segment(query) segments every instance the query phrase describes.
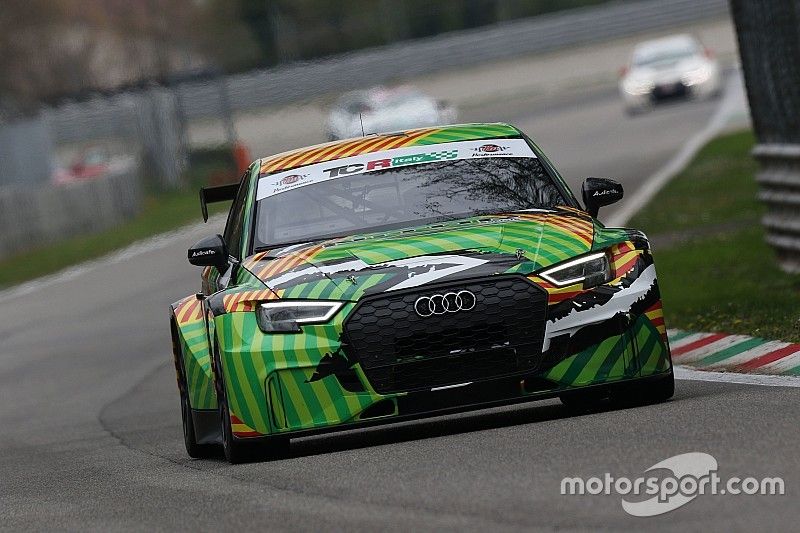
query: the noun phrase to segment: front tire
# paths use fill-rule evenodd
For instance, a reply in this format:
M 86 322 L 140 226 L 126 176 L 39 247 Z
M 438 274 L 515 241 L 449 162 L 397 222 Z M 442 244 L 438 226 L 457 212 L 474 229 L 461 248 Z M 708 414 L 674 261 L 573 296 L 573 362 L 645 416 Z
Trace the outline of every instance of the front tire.
M 668 375 L 656 380 L 649 380 L 618 385 L 605 386 L 585 391 L 572 391 L 559 397 L 560 401 L 570 410 L 578 413 L 589 412 L 605 408 L 614 405 L 623 407 L 649 405 L 665 402 L 674 395 L 674 375 L 671 371 Z
M 202 459 L 213 457 L 217 455 L 219 450 L 218 447 L 212 444 L 197 444 L 195 429 L 188 398 L 185 392 L 181 391 L 180 398 L 182 423 L 185 447 L 187 453 L 191 458 Z
M 173 320 L 171 323 L 171 331 L 173 350 L 173 354 L 178 383 L 184 443 L 187 454 L 192 458 L 199 459 L 212 457 L 218 455 L 219 447 L 212 444 L 198 444 L 194 424 L 190 402 L 188 394 L 188 383 L 184 366 L 183 351 L 178 339 L 177 327 Z
M 255 457 L 254 449 L 251 443 L 238 441 L 233 435 L 230 418 L 230 413 L 225 399 L 218 395 L 218 402 L 221 424 L 223 449 L 225 457 L 230 464 L 237 464 L 254 461 Z
M 585 391 L 575 391 L 560 395 L 559 399 L 564 406 L 571 411 L 577 413 L 587 413 L 597 410 L 601 410 L 608 407 L 610 397 L 607 387 L 595 387 Z
M 656 404 L 664 402 L 670 399 L 674 394 L 674 375 L 671 370 L 668 375 L 656 380 L 649 380 L 641 382 L 634 382 L 615 392 L 613 398 L 615 402 L 624 406 L 639 406 Z
M 226 459 L 232 464 L 236 464 L 273 459 L 288 455 L 290 439 L 284 436 L 275 436 L 247 439 L 238 439 L 233 435 L 229 408 L 225 388 L 224 375 L 219 357 L 219 352 L 216 342 L 214 348 L 215 368 L 216 376 L 215 383 L 221 428 L 223 451 Z

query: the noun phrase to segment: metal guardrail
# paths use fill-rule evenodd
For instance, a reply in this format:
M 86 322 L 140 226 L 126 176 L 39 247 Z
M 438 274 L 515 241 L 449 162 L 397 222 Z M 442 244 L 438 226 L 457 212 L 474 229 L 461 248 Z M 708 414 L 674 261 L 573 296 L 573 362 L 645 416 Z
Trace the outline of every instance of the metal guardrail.
M 758 142 L 752 153 L 760 165 L 756 178 L 759 185 L 758 198 L 767 206 L 767 213 L 762 219 L 766 242 L 775 250 L 780 267 L 787 272 L 800 273 L 800 130 L 797 125 L 800 114 L 800 70 L 797 59 L 800 43 L 796 18 L 797 0 L 731 0 L 731 11 L 735 26 L 753 124 Z
M 766 204 L 768 212 L 761 220 L 766 232 L 766 242 L 775 249 L 781 268 L 788 272 L 800 273 L 800 144 L 758 144 L 753 151 L 753 156 L 759 161 L 761 166 L 756 178 L 760 188 L 757 198 Z

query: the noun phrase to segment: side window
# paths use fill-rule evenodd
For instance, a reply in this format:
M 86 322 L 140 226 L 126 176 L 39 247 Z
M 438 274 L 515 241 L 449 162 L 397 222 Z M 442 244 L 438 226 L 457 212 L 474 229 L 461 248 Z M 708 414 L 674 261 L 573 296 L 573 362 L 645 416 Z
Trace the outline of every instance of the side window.
M 248 187 L 248 172 L 241 179 L 241 184 L 230 210 L 223 237 L 231 256 L 240 259 L 242 233 Z

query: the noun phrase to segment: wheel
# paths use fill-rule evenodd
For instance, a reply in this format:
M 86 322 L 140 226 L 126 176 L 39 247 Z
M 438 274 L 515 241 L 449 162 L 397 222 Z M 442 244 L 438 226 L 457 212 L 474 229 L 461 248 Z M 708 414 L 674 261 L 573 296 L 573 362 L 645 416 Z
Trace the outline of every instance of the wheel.
M 287 456 L 290 446 L 290 438 L 282 436 L 275 436 L 243 440 L 236 439 L 232 432 L 229 409 L 226 400 L 218 395 L 218 402 L 222 427 L 222 433 L 223 449 L 226 459 L 233 464 L 270 460 Z
M 674 375 L 671 371 L 667 376 L 657 380 L 631 384 L 621 389 L 614 394 L 614 401 L 625 405 L 645 405 L 661 403 L 666 401 L 674 395 Z
M 571 411 L 582 413 L 605 408 L 607 406 L 609 398 L 609 392 L 605 387 L 594 388 L 584 391 L 573 391 L 559 396 L 561 403 Z
M 641 391 L 641 397 L 648 403 L 660 403 L 668 400 L 674 395 L 675 385 L 674 375 L 671 371 L 668 376 L 659 380 L 654 383 L 648 384 Z
M 224 383 L 224 377 L 217 347 L 216 341 L 214 347 L 215 369 L 216 375 L 215 386 L 217 394 L 218 409 L 220 417 L 223 451 L 226 459 L 232 464 L 237 464 L 272 459 L 285 456 L 289 451 L 290 439 L 284 436 L 273 436 L 261 438 L 245 439 L 238 439 L 233 435 L 230 416 L 230 411 L 228 406 Z
M 230 419 L 230 413 L 226 401 L 222 397 L 218 395 L 218 404 L 219 408 L 222 433 L 223 450 L 226 459 L 232 464 L 236 464 L 248 462 L 254 460 L 253 446 L 250 443 L 238 441 L 233 437 Z
M 212 457 L 218 455 L 219 450 L 218 446 L 211 444 L 198 444 L 196 440 L 196 435 L 187 393 L 182 390 L 180 396 L 181 411 L 184 442 L 187 453 L 190 457 L 199 459 Z
M 177 374 L 184 443 L 187 454 L 192 458 L 208 458 L 217 455 L 219 451 L 218 446 L 211 444 L 198 444 L 193 420 L 191 412 L 191 407 L 188 395 L 188 386 L 184 366 L 182 349 L 177 339 L 177 330 L 174 322 L 172 325 L 172 336 L 174 361 Z

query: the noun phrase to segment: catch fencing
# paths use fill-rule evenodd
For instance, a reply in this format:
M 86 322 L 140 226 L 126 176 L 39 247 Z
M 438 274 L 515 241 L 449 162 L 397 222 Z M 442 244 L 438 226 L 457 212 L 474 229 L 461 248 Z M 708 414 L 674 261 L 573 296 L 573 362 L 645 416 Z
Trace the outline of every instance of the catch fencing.
M 142 198 L 141 187 L 134 168 L 123 171 L 112 173 L 100 178 L 61 186 L 45 185 L 36 187 L 13 185 L 0 187 L 0 258 L 19 252 L 81 234 L 89 233 L 112 227 L 134 216 L 140 211 Z

